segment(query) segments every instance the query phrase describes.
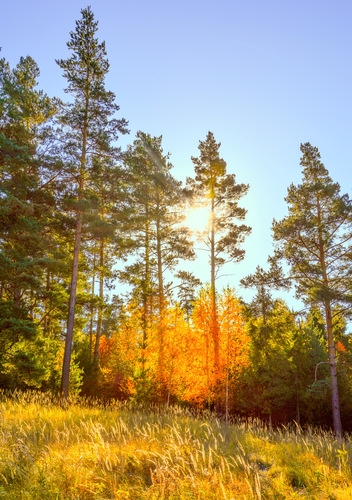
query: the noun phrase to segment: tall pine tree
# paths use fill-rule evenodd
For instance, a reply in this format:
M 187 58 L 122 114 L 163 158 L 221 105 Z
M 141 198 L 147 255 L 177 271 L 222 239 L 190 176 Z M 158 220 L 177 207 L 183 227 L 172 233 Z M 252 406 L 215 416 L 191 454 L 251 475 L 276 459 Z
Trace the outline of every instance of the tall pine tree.
M 203 240 L 210 254 L 211 286 L 213 301 L 212 313 L 213 317 L 213 331 L 216 367 L 219 363 L 218 328 L 216 310 L 216 278 L 219 270 L 226 262 L 237 262 L 243 259 L 245 251 L 239 247 L 246 237 L 252 230 L 244 224 L 237 225 L 235 220 L 244 220 L 247 211 L 237 205 L 240 198 L 247 193 L 249 186 L 244 184 L 236 184 L 235 174 L 227 174 L 227 163 L 218 155 L 221 143 L 217 143 L 212 132 L 208 132 L 206 140 L 200 142 L 198 147 L 200 152 L 199 157 L 192 157 L 195 170 L 195 179 L 186 179 L 195 199 L 202 201 L 209 210 L 209 222 Z
M 291 269 L 291 277 L 297 282 L 297 294 L 307 302 L 320 308 L 325 316 L 327 335 L 328 358 L 330 367 L 333 424 L 336 435 L 341 436 L 342 432 L 337 374 L 334 332 L 334 325 L 340 315 L 350 311 L 352 299 L 351 287 L 352 281 L 351 257 L 352 253 L 352 205 L 348 195 L 340 195 L 340 185 L 332 181 L 327 170 L 321 161 L 318 149 L 309 143 L 301 144 L 303 176 L 302 183 L 297 186 L 291 185 L 288 189 L 287 201 L 289 214 L 279 222 L 274 220 L 273 225 L 274 238 L 278 243 L 279 248 Z
M 62 396 L 67 399 L 69 388 L 69 376 L 75 312 L 79 259 L 85 211 L 87 207 L 89 198 L 89 175 L 93 157 L 103 155 L 114 157 L 119 160 L 120 153 L 119 149 L 112 147 L 112 141 L 117 140 L 119 133 L 127 132 L 125 120 L 117 120 L 113 115 L 120 109 L 115 103 L 115 95 L 105 89 L 105 77 L 108 72 L 109 64 L 106 55 L 105 42 L 99 42 L 95 35 L 98 27 L 98 22 L 94 20 L 94 14 L 89 7 L 81 10 L 82 18 L 76 22 L 76 30 L 70 33 L 70 41 L 66 44 L 72 55 L 68 59 L 57 61 L 68 83 L 68 87 L 64 90 L 73 96 L 73 102 L 66 105 L 61 117 L 61 122 L 64 129 L 66 142 L 66 151 L 71 161 L 72 171 L 72 177 L 76 182 L 77 188 L 75 208 L 74 248 L 65 351 L 62 376 Z

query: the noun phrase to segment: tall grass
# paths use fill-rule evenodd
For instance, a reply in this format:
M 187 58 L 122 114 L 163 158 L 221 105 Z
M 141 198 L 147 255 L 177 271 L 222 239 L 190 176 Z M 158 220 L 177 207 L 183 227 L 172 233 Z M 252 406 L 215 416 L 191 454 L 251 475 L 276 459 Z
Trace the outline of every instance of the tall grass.
M 349 436 L 342 441 L 335 440 L 332 434 L 311 429 L 305 433 L 297 426 L 278 431 L 266 429 L 260 422 L 250 421 L 227 424 L 211 415 L 196 418 L 178 407 L 166 409 L 115 403 L 106 408 L 92 402 L 72 401 L 64 408 L 50 396 L 33 393 L 19 393 L 9 397 L 0 393 L 0 499 L 125 499 L 172 499 L 176 500 L 197 499 L 231 500 L 244 499 L 295 499 L 300 498 L 342 500 L 352 498 L 351 454 L 352 444 Z

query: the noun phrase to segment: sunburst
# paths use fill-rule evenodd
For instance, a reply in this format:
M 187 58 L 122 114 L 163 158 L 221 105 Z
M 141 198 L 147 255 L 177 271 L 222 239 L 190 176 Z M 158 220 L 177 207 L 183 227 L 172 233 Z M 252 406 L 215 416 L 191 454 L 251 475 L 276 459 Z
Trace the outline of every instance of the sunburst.
M 208 229 L 210 220 L 210 212 L 209 208 L 203 205 L 198 205 L 194 206 L 191 206 L 188 208 L 186 217 L 184 221 L 184 225 L 188 227 L 193 233 L 203 233 Z

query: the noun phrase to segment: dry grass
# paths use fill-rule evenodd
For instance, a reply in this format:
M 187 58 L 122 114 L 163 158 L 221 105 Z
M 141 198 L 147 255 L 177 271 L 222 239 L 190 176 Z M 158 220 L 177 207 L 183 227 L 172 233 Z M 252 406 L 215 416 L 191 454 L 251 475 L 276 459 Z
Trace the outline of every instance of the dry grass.
M 179 408 L 166 409 L 134 407 L 117 403 L 107 408 L 72 401 L 65 410 L 48 396 L 26 393 L 9 398 L 2 394 L 0 406 L 0 498 L 13 499 L 61 500 L 76 499 L 126 499 L 141 500 L 172 499 L 177 500 L 295 499 L 299 498 L 341 500 L 352 499 L 352 478 L 350 464 L 352 445 L 349 436 L 342 442 L 335 441 L 331 434 L 317 431 L 302 432 L 299 428 L 280 431 L 270 431 L 257 422 L 242 422 L 227 424 L 210 415 L 207 419 L 194 417 Z

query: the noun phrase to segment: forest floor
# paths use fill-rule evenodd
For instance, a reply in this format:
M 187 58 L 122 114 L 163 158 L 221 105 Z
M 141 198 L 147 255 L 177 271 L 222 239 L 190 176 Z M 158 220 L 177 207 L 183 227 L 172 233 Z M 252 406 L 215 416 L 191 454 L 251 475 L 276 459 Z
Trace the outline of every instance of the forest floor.
M 303 431 L 298 428 L 268 430 L 258 422 L 240 422 L 228 424 L 212 416 L 195 418 L 188 412 L 174 407 L 169 409 L 115 404 L 107 408 L 74 402 L 63 408 L 54 402 L 49 396 L 32 393 L 23 393 L 10 398 L 0 393 L 0 498 L 19 500 L 26 499 L 45 500 L 94 499 L 105 500 L 112 499 L 147 500 L 167 499 L 180 500 L 299 499 L 352 499 L 352 438 L 347 435 L 343 441 L 336 441 L 332 434 L 316 430 Z

